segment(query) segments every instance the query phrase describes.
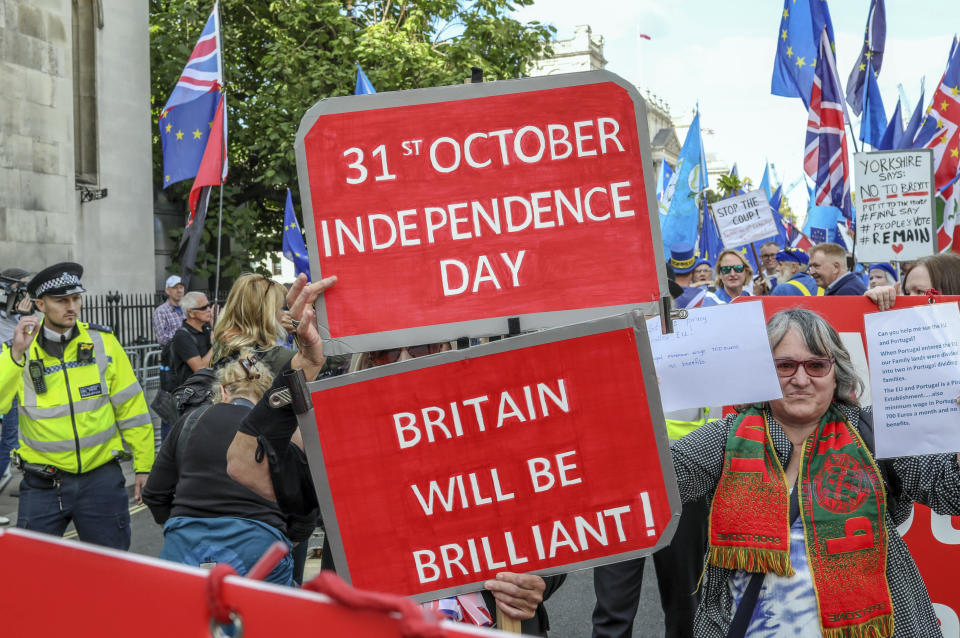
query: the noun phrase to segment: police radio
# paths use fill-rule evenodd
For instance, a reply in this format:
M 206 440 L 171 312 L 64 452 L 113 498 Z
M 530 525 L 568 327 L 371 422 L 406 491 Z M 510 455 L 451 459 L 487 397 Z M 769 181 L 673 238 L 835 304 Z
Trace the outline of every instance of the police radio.
M 39 394 L 45 393 L 47 389 L 45 382 L 43 365 L 41 361 L 37 360 L 30 360 L 28 364 L 28 371 L 34 386 L 35 392 Z

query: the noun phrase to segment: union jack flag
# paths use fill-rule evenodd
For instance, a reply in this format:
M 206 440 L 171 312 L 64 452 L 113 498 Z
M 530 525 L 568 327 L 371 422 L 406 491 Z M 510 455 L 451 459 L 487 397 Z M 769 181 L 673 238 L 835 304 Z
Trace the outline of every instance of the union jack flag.
M 783 223 L 786 231 L 787 245 L 793 248 L 799 248 L 807 252 L 815 243 L 801 231 L 791 224 L 788 220 L 784 219 Z
M 805 172 L 815 181 L 814 204 L 821 206 L 834 206 L 840 209 L 847 220 L 853 221 L 846 139 L 844 128 L 846 116 L 843 95 L 837 74 L 833 52 L 825 29 L 821 34 L 820 44 L 809 107 L 804 164 Z
M 163 184 L 164 188 L 183 180 L 193 178 L 197 175 L 206 151 L 212 138 L 221 138 L 219 150 L 224 151 L 226 142 L 226 125 L 225 112 L 221 119 L 222 127 L 214 130 L 213 123 L 217 118 L 218 110 L 222 110 L 223 96 L 221 41 L 217 5 L 215 4 L 199 38 L 160 116 L 159 122 L 163 156 L 164 175 Z M 222 177 L 226 177 L 227 167 L 225 161 L 217 163 L 222 166 Z
M 216 3 L 212 12 L 179 78 L 175 87 L 163 109 L 164 114 L 176 106 L 195 100 L 216 89 L 220 89 L 223 85 L 222 62 L 220 51 L 220 27 Z

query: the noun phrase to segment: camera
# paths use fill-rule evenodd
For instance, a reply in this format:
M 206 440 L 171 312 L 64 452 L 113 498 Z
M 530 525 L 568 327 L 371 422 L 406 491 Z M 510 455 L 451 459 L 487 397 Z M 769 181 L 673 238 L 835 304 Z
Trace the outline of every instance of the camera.
M 28 297 L 26 286 L 20 279 L 9 275 L 16 269 L 9 269 L 0 274 L 0 306 L 5 312 L 8 317 L 14 314 L 18 313 L 17 307 L 23 299 Z M 19 313 L 22 314 L 31 314 L 29 313 Z

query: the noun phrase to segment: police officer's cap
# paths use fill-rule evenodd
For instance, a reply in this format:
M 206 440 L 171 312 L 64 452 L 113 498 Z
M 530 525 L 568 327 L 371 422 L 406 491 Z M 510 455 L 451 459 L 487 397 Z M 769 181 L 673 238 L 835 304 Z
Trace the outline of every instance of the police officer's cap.
M 63 262 L 48 267 L 37 273 L 27 284 L 27 289 L 32 298 L 39 298 L 45 296 L 61 297 L 79 293 L 86 292 L 81 283 L 80 278 L 83 273 L 83 267 L 77 263 L 69 262 Z

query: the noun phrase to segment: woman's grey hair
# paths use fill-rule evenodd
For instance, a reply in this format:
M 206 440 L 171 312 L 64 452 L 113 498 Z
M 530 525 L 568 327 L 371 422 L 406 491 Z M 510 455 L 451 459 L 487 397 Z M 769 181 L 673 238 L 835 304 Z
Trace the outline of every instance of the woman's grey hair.
M 768 337 L 771 350 L 775 349 L 790 330 L 795 330 L 802 339 L 809 350 L 817 356 L 834 358 L 834 363 L 836 380 L 835 399 L 855 404 L 863 390 L 863 383 L 855 371 L 849 353 L 840 340 L 838 333 L 822 317 L 807 309 L 795 308 L 782 311 L 774 315 L 767 324 Z
M 181 300 L 180 305 L 184 312 L 194 310 L 202 305 L 206 302 L 204 293 L 197 291 L 192 291 L 185 294 Z

